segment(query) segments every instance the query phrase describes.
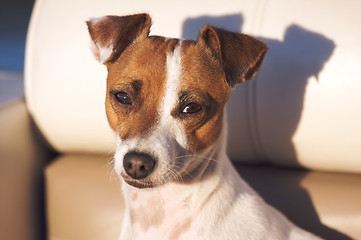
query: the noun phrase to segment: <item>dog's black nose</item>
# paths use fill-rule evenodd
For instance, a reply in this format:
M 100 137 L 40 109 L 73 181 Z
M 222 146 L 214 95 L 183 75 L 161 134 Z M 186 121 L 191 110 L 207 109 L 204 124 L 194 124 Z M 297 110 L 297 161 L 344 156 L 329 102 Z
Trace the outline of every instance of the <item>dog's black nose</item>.
M 129 152 L 124 157 L 123 165 L 125 170 L 128 175 L 134 179 L 142 179 L 147 177 L 152 172 L 153 172 L 156 162 L 150 155 L 145 153 Z

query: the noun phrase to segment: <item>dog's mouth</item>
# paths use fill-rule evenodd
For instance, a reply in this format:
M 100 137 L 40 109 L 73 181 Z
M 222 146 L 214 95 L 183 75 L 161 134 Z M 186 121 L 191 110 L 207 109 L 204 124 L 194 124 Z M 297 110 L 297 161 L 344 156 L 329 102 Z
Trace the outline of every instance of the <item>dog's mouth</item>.
M 121 176 L 126 183 L 131 186 L 136 188 L 143 189 L 150 188 L 154 188 L 162 185 L 166 183 L 167 182 L 164 177 L 163 181 L 152 180 L 151 178 L 139 179 L 135 179 L 131 177 L 126 173 L 122 172 L 121 175 Z

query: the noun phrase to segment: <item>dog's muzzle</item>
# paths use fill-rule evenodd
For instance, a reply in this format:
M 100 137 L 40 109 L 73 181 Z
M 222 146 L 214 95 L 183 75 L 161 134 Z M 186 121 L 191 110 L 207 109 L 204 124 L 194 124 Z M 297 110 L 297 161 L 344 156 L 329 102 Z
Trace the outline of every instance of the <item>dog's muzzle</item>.
M 125 172 L 133 179 L 140 180 L 138 179 L 143 179 L 150 175 L 154 170 L 156 163 L 155 159 L 147 153 L 129 152 L 124 157 L 123 164 Z

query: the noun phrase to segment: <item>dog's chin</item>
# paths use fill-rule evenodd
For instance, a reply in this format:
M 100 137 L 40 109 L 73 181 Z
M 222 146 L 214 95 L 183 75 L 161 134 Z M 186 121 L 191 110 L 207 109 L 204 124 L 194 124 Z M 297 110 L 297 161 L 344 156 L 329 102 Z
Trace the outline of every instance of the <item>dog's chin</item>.
M 130 177 L 126 174 L 125 173 L 121 173 L 121 176 L 126 183 L 131 186 L 136 188 L 143 189 L 149 189 L 158 187 L 165 184 L 164 182 L 157 182 L 151 181 L 148 179 L 141 179 L 137 180 Z

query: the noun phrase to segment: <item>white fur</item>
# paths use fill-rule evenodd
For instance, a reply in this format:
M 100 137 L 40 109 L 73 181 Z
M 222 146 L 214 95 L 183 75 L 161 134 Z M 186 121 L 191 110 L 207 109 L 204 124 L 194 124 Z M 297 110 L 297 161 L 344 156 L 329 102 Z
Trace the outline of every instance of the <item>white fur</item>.
M 178 96 L 180 83 L 181 71 L 182 71 L 181 66 L 181 61 L 180 63 L 181 57 L 180 53 L 181 51 L 181 43 L 176 47 L 173 54 L 167 55 L 167 77 L 165 95 L 162 102 L 160 111 L 161 121 L 160 125 L 163 127 L 172 129 L 173 136 L 176 140 L 184 149 L 188 146 L 186 141 L 185 134 L 181 125 L 171 116 L 171 112 L 176 105 L 178 100 Z
M 189 184 L 170 182 L 153 189 L 136 189 L 123 182 L 123 191 L 126 203 L 125 215 L 120 240 L 136 240 L 140 239 L 155 240 L 211 240 L 264 239 L 274 240 L 289 239 L 319 239 L 319 238 L 299 228 L 289 221 L 278 211 L 264 202 L 248 184 L 242 180 L 232 165 L 226 154 L 226 135 L 227 128 L 225 123 L 219 138 L 212 146 L 190 159 L 190 161 L 208 161 L 207 163 L 217 162 L 217 166 L 211 175 L 199 181 L 195 181 Z M 172 55 L 167 56 L 167 68 L 168 72 L 166 86 L 166 92 L 159 111 L 160 120 L 147 137 L 137 137 L 123 141 L 117 137 L 117 142 L 115 158 L 115 167 L 117 174 L 122 171 L 122 161 L 125 154 L 129 151 L 135 150 L 147 152 L 156 156 L 160 160 L 159 166 L 151 176 L 155 181 L 160 179 L 167 170 L 172 160 L 177 157 L 175 149 L 176 143 L 185 148 L 187 144 L 185 133 L 180 124 L 169 114 L 176 105 L 179 91 L 181 71 L 181 64 L 180 47 L 177 47 Z
M 113 42 L 111 41 L 106 44 L 107 45 L 102 46 L 98 40 L 96 43 L 93 40 L 91 43 L 91 49 L 96 58 L 100 61 L 99 62 L 103 64 L 108 60 L 112 53 L 114 49 Z M 107 17 L 101 17 L 97 18 L 91 18 L 89 21 L 94 25 L 95 25 L 102 21 L 106 20 Z
M 105 46 L 100 46 L 98 43 L 97 46 L 99 50 L 100 55 L 99 58 L 100 63 L 104 64 L 109 58 L 113 51 L 113 46 L 110 42 L 109 46 L 103 47 Z

